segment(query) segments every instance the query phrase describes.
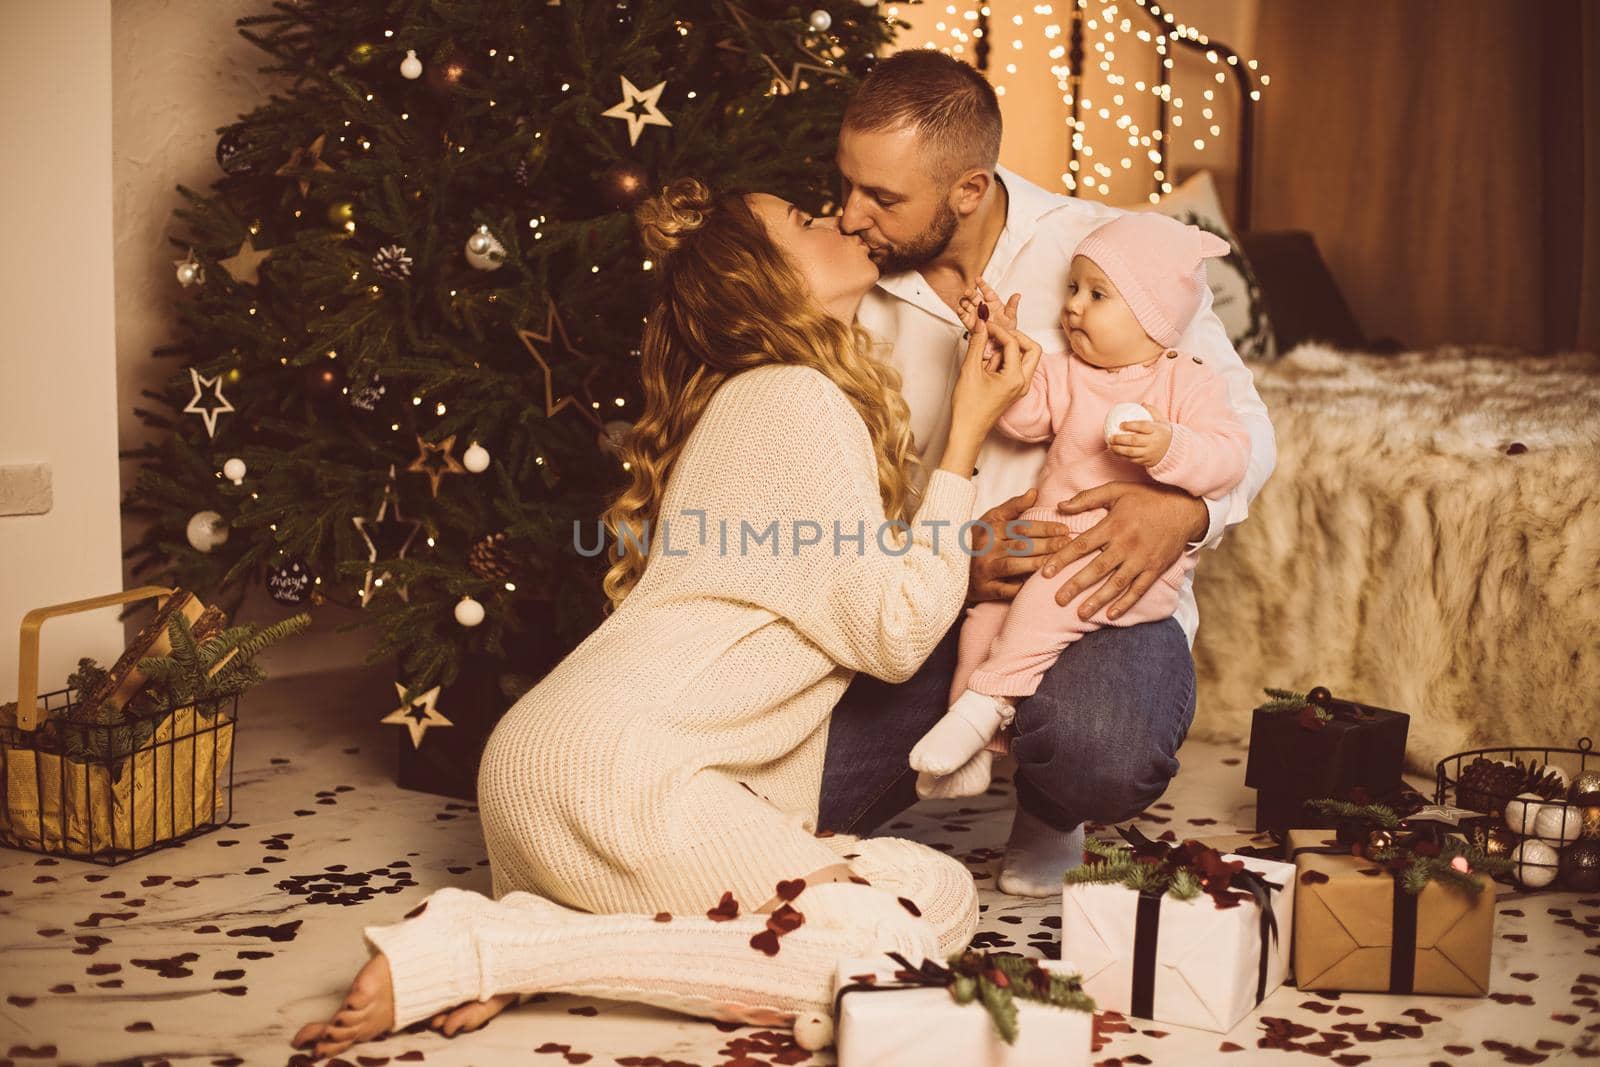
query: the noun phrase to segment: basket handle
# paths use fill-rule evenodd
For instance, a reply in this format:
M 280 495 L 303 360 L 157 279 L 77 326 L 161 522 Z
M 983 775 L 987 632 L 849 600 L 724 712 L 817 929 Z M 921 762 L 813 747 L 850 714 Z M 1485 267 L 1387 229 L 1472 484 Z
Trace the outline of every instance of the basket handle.
M 41 717 L 37 705 L 39 661 L 39 632 L 44 621 L 49 618 L 84 612 L 154 598 L 163 601 L 175 591 L 166 587 L 151 585 L 126 590 L 116 593 L 35 609 L 26 613 L 21 624 L 18 667 L 19 671 L 17 714 L 19 730 L 32 732 Z

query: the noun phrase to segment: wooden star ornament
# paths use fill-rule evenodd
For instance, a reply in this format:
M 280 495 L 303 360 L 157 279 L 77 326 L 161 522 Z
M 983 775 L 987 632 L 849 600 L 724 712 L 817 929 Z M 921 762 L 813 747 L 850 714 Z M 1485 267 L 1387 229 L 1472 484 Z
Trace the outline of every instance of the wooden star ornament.
M 642 92 L 625 76 L 620 76 L 623 101 L 602 113 L 602 117 L 621 119 L 628 123 L 630 146 L 635 144 L 646 125 L 658 125 L 668 127 L 672 125 L 660 110 L 658 105 L 659 99 L 666 85 L 665 80 Z
M 274 172 L 275 176 L 292 177 L 296 178 L 302 200 L 307 197 L 312 175 L 319 172 L 331 173 L 335 169 L 322 160 L 321 155 L 326 139 L 326 134 L 321 134 L 305 149 L 297 147 L 293 149 L 287 161 Z
M 186 413 L 200 414 L 204 420 L 209 438 L 214 438 L 217 418 L 222 413 L 231 412 L 235 410 L 231 404 L 222 394 L 222 374 L 209 378 L 200 375 L 197 369 L 190 367 L 191 380 L 195 390 L 195 395 L 182 410 Z M 207 395 L 207 389 L 212 390 L 211 394 Z
M 553 300 L 547 305 L 547 320 L 543 333 L 527 329 L 517 329 L 518 336 L 543 373 L 543 391 L 547 418 L 551 418 L 570 406 L 587 419 L 599 430 L 604 430 L 603 421 L 575 397 L 568 395 L 556 400 L 553 386 L 552 371 L 539 346 L 546 346 L 548 350 L 560 350 L 567 358 L 566 363 L 587 363 L 592 357 L 573 348 Z M 599 369 L 593 366 L 583 379 L 583 391 L 588 395 L 588 385 Z
M 240 284 L 259 285 L 259 266 L 270 256 L 270 250 L 259 250 L 254 247 L 250 237 L 245 237 L 236 254 L 220 261 L 221 265 L 235 282 Z
M 391 578 L 389 570 L 375 576 L 380 553 L 378 541 L 382 541 L 386 548 L 398 543 L 398 550 L 393 558 L 404 559 L 422 524 L 421 520 L 405 520 L 400 516 L 399 502 L 394 490 L 395 467 L 391 463 L 389 471 L 389 483 L 385 488 L 383 500 L 375 517 L 371 520 L 359 515 L 351 519 L 369 549 L 369 565 L 365 575 L 360 604 L 366 607 L 380 583 Z M 396 590 L 402 601 L 409 603 L 408 586 L 398 586 Z M 392 518 L 387 514 L 392 503 L 394 510 Z
M 437 709 L 436 702 L 440 692 L 440 686 L 435 686 L 412 701 L 406 701 L 406 688 L 398 681 L 395 685 L 401 705 L 379 721 L 383 724 L 402 725 L 408 729 L 414 749 L 420 749 L 424 734 L 431 727 L 449 727 L 455 725 Z
M 437 444 L 427 442 L 419 434 L 417 438 L 420 454 L 406 469 L 413 472 L 425 473 L 429 479 L 433 498 L 437 498 L 440 484 L 445 474 L 464 474 L 467 470 L 451 453 L 456 438 L 453 434 Z
M 802 55 L 812 62 L 796 62 L 791 64 L 787 76 L 769 54 L 762 52 L 756 53 L 773 73 L 776 86 L 781 95 L 790 95 L 802 87 L 802 72 L 813 72 L 824 77 L 842 77 L 845 72 L 831 64 L 827 58 L 808 49 L 797 41 L 796 46 Z M 731 1 L 724 4 L 732 19 L 747 38 L 753 38 L 751 24 L 755 21 L 749 12 Z M 717 49 L 737 53 L 744 53 L 750 50 L 729 38 L 716 43 Z

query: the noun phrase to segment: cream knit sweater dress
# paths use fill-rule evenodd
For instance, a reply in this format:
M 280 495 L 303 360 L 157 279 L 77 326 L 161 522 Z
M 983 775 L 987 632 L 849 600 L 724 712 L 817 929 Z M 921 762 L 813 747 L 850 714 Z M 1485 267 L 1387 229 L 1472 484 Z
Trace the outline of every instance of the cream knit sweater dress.
M 885 524 L 869 431 L 843 392 L 820 371 L 803 366 L 767 364 L 723 382 L 692 430 L 668 479 L 642 578 L 613 614 L 505 715 L 488 741 L 479 772 L 479 804 L 497 901 L 449 889 L 444 903 L 407 923 L 366 929 L 369 942 L 390 956 L 400 1025 L 458 1001 L 505 992 L 574 991 L 644 1000 L 703 1015 L 778 1023 L 802 1010 L 827 1008 L 833 958 L 881 946 L 921 955 L 964 948 L 976 925 L 976 897 L 968 872 L 954 858 L 906 840 L 814 836 L 829 715 L 856 670 L 895 682 L 911 676 L 956 619 L 964 600 L 970 561 L 955 539 L 975 504 L 972 481 L 945 471 L 931 471 L 910 531 Z M 807 919 L 775 956 L 749 947 L 765 919 L 747 915 L 777 894 L 777 885 L 844 861 L 866 882 L 813 885 L 791 902 Z M 536 948 L 568 937 L 567 961 L 605 952 L 604 973 L 568 973 Z M 706 917 L 727 892 L 742 910 L 736 922 Z

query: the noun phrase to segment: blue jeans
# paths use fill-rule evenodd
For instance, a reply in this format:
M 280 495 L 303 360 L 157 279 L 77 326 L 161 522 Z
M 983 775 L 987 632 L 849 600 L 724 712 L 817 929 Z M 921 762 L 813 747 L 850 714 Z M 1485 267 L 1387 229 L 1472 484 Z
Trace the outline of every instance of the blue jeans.
M 1036 692 L 1018 703 L 1011 751 L 1017 760 L 1016 789 L 1019 807 L 1064 833 L 1089 820 L 1109 824 L 1132 818 L 1158 799 L 1180 767 L 1175 755 L 1188 731 L 1195 709 L 1195 669 L 1183 630 L 1174 618 L 1127 627 L 1102 627 L 1069 644 L 1044 675 Z M 918 801 L 908 753 L 946 711 L 963 614 L 912 678 L 898 685 L 858 673 L 832 712 L 820 800 L 819 828 L 864 836 Z

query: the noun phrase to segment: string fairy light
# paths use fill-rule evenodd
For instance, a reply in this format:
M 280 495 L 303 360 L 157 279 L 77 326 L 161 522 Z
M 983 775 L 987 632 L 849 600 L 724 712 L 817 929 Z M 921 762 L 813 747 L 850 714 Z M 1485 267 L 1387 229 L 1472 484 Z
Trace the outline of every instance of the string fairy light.
M 1271 78 L 1259 73 L 1256 59 L 1245 59 L 1163 9 L 1156 0 L 1062 0 L 1061 4 L 1040 2 L 1007 17 L 998 20 L 987 2 L 963 9 L 949 0 L 941 7 L 934 5 L 933 33 L 925 35 L 923 47 L 935 48 L 984 68 L 998 96 L 1004 97 L 1008 79 L 1033 80 L 1023 54 L 1025 39 L 1039 38 L 1066 115 L 1070 158 L 1059 179 L 1070 194 L 1111 196 L 1115 183 L 1148 177 L 1150 202 L 1171 191 L 1169 139 L 1180 138 L 1200 153 L 1225 132 L 1218 112 L 1215 86 L 1228 83 L 1230 71 L 1250 102 L 1257 102 Z M 1173 88 L 1176 48 L 1185 47 L 1212 70 L 1197 115 L 1186 113 L 1186 99 Z M 1148 113 L 1153 101 L 1156 119 L 1146 126 L 1135 116 Z M 1142 66 L 1154 66 L 1154 77 L 1130 76 Z M 898 19 L 900 7 L 891 4 L 887 16 Z M 1090 75 L 1097 81 L 1091 90 L 1084 82 Z M 1091 138 L 1090 122 L 1101 124 Z M 982 61 L 995 48 L 993 63 Z

